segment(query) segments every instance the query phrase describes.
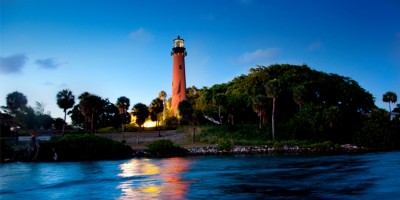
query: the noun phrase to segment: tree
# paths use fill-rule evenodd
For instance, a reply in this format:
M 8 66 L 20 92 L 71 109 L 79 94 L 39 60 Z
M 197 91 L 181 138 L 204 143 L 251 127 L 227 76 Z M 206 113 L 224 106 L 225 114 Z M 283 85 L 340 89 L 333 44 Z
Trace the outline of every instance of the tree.
M 95 128 L 94 129 L 95 123 L 95 117 L 97 117 L 98 112 L 102 109 L 103 105 L 103 101 L 102 100 L 99 96 L 88 93 L 85 93 L 80 96 L 81 100 L 79 104 L 80 109 L 82 113 L 85 118 L 86 123 L 90 123 L 90 132 L 94 134 Z
M 54 123 L 54 119 L 50 116 L 50 112 L 49 111 L 46 115 L 45 112 L 45 103 L 36 101 L 35 103 L 36 105 L 34 109 L 34 123 L 35 123 L 34 127 L 46 129 L 50 129 Z
M 296 103 L 298 106 L 299 104 L 299 108 L 300 110 L 305 101 L 306 95 L 306 89 L 304 85 L 297 85 L 299 86 L 295 86 L 292 91 L 293 99 Z
M 145 122 L 149 115 L 149 111 L 146 105 L 142 103 L 137 103 L 137 105 L 136 103 L 132 109 L 133 112 L 132 113 L 136 118 L 135 122 L 139 127 L 138 131 L 140 128 Z M 139 143 L 139 139 L 138 134 L 137 132 L 137 143 Z
M 161 90 L 158 94 L 158 98 L 162 99 L 160 100 L 165 100 L 167 96 L 167 93 L 166 92 L 162 90 L 162 92 Z
M 56 97 L 58 106 L 64 111 L 64 124 L 62 130 L 62 136 L 64 136 L 65 127 L 66 121 L 67 110 L 73 107 L 75 103 L 75 97 L 70 90 L 66 89 L 63 90 L 57 93 Z
M 101 107 L 97 115 L 98 118 L 96 122 L 98 127 L 107 127 L 111 126 L 115 128 L 119 127 L 121 124 L 121 115 L 119 114 L 119 110 L 117 106 L 114 104 L 110 102 L 108 98 L 104 99 L 101 99 L 102 102 Z M 126 121 L 130 120 L 130 116 L 129 115 L 125 115 L 125 117 Z
M 68 112 L 68 116 L 69 114 L 72 122 L 72 124 L 75 128 L 84 129 L 85 129 L 86 118 L 83 115 L 80 109 L 80 105 L 78 104 L 77 104 L 69 111 Z
M 263 128 L 262 127 L 262 123 L 264 123 L 264 120 L 267 107 L 267 100 L 266 96 L 262 95 L 258 95 L 252 98 L 252 105 L 254 112 L 256 112 L 259 117 L 259 129 Z
M 387 102 L 389 105 L 389 112 L 391 117 L 391 103 L 396 103 L 397 101 L 397 95 L 393 92 L 390 91 L 386 92 L 383 96 L 382 100 L 384 101 L 382 102 Z
M 36 101 L 35 103 L 36 105 L 34 109 L 35 110 L 35 114 L 38 115 L 44 115 L 45 107 L 45 103 Z
M 188 100 L 184 100 L 180 102 L 178 106 L 179 115 L 185 120 L 190 121 L 192 116 L 193 110 L 192 105 Z
M 139 103 L 135 104 L 132 110 L 133 110 L 133 114 L 136 118 L 135 122 L 139 127 L 140 128 L 145 122 L 149 115 L 149 111 L 146 105 L 142 103 Z
M 151 103 L 149 108 L 151 116 L 153 116 L 152 119 L 152 121 L 156 121 L 156 125 L 158 130 L 158 136 L 161 137 L 159 125 L 159 115 L 164 109 L 163 100 L 159 99 L 161 98 L 155 98 Z M 154 118 L 155 115 L 155 120 L 153 120 Z
M 272 140 L 276 139 L 275 138 L 275 114 L 276 100 L 278 97 L 281 90 L 280 81 L 276 79 L 273 79 L 266 84 L 266 89 L 267 97 L 272 98 L 273 102 L 272 115 L 271 119 L 272 127 Z
M 187 94 L 187 98 L 194 106 L 195 102 L 199 96 L 201 94 L 199 94 L 201 90 L 200 91 L 197 87 L 193 86 L 188 88 L 187 88 L 186 92 Z
M 167 99 L 167 93 L 164 91 L 160 91 L 158 94 L 158 98 L 160 98 L 162 100 L 163 104 L 163 119 L 164 121 L 166 117 L 165 115 L 166 113 L 165 112 L 167 105 L 166 107 Z
M 121 124 L 123 135 L 124 138 L 124 130 L 126 122 L 126 116 L 125 114 L 127 110 L 130 106 L 130 102 L 129 98 L 125 97 L 126 96 L 122 96 L 117 99 L 116 107 L 117 106 L 119 110 L 119 112 L 122 116 L 122 122 Z
M 17 91 L 16 91 L 7 95 L 6 100 L 7 111 L 8 109 L 12 115 L 18 119 L 22 108 L 26 107 L 26 106 L 28 102 L 26 96 L 21 93 Z
M 218 116 L 220 124 L 222 125 L 222 121 L 221 110 L 223 106 L 224 104 L 225 106 L 226 100 L 226 95 L 223 93 L 216 93 L 218 94 L 214 94 L 213 99 L 215 103 L 218 107 Z
M 199 115 L 200 117 L 200 111 L 196 110 L 194 110 L 192 105 L 189 100 L 184 100 L 180 102 L 178 106 L 179 115 L 181 116 L 183 120 L 187 121 L 191 124 L 193 128 L 192 137 L 192 143 L 195 143 L 195 124 L 197 123 L 197 119 Z

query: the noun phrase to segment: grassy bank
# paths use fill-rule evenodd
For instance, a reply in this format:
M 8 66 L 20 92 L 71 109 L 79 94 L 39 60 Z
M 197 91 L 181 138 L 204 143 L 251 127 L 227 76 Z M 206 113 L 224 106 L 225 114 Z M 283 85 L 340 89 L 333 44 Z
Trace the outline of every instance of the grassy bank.
M 299 140 L 290 140 L 278 139 L 273 141 L 269 139 L 270 137 L 270 133 L 268 129 L 259 129 L 257 124 L 247 124 L 245 125 L 212 125 L 196 126 L 195 129 L 196 134 L 195 141 L 197 142 L 216 145 L 221 148 L 226 149 L 230 148 L 232 146 L 247 146 L 266 145 L 278 148 L 280 148 L 286 145 L 289 146 L 297 146 L 303 148 L 322 148 L 320 149 L 337 148 L 341 145 L 328 141 L 321 141 Z M 193 127 L 189 126 L 181 127 L 176 130 L 180 132 L 185 132 L 192 137 Z

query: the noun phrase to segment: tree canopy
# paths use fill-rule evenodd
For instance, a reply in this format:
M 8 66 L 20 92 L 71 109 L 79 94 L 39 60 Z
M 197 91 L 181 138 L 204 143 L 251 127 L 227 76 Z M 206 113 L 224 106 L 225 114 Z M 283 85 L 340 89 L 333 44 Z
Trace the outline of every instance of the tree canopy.
M 67 109 L 69 109 L 73 107 L 75 103 L 75 96 L 71 93 L 73 92 L 67 89 L 65 89 L 57 93 L 56 97 L 58 106 L 62 109 L 63 109 L 64 113 L 64 124 L 62 130 L 62 134 L 64 134 L 66 117 L 67 111 Z
M 147 106 L 145 104 L 141 103 L 136 103 L 132 109 L 132 112 L 133 114 L 136 118 L 135 123 L 140 127 L 144 124 L 149 115 L 149 111 Z
M 362 137 L 362 133 L 371 130 L 375 130 L 377 126 L 366 127 L 366 122 L 381 122 L 380 117 L 375 120 L 365 120 L 365 116 L 383 112 L 377 111 L 373 96 L 359 85 L 356 81 L 348 77 L 314 70 L 305 65 L 274 64 L 269 66 L 257 66 L 250 69 L 248 74 L 243 74 L 226 83 L 215 84 L 210 87 L 197 88 L 193 86 L 186 89 L 188 99 L 182 102 L 179 109 L 183 124 L 227 124 L 231 125 L 240 124 L 259 124 L 258 134 L 262 134 L 264 138 L 275 139 L 328 140 L 336 142 L 368 141 L 361 139 L 353 139 Z M 121 115 L 130 107 L 129 99 L 123 96 L 114 104 L 108 100 L 88 92 L 82 93 L 78 98 L 80 103 L 72 108 L 74 98 L 70 90 L 62 90 L 57 95 L 57 103 L 64 111 L 72 107 L 69 112 L 74 126 L 82 128 L 86 127 L 86 131 L 94 132 L 96 128 L 111 126 L 116 127 L 126 122 Z M 40 108 L 41 112 L 37 112 L 27 105 L 27 99 L 21 92 L 12 92 L 6 98 L 7 106 L 2 107 L 7 113 L 1 113 L 2 124 L 12 124 L 14 119 L 21 120 L 24 127 L 32 127 L 39 122 L 43 124 L 49 123 L 48 116 L 43 116 L 39 121 L 37 116 L 42 115 L 44 108 Z M 158 114 L 170 106 L 170 99 L 166 101 L 167 95 L 164 91 L 160 91 L 157 98 L 153 100 L 149 107 L 142 103 L 138 103 L 133 106 L 132 113 L 136 118 L 136 125 L 142 126 L 151 112 L 152 120 L 159 120 Z M 388 92 L 383 95 L 383 101 L 388 102 L 390 111 L 390 104 L 397 102 L 397 95 L 392 92 Z M 168 118 L 165 119 L 167 125 Z
M 252 67 L 249 74 L 240 76 L 227 83 L 213 85 L 209 88 L 205 87 L 196 91 L 197 98 L 189 100 L 195 104 L 193 106 L 212 118 L 217 119 L 223 118 L 232 123 L 254 123 L 261 121 L 268 122 L 261 118 L 274 119 L 279 128 L 293 126 L 294 128 L 287 128 L 292 138 L 286 139 L 294 139 L 298 138 L 309 139 L 317 135 L 321 139 L 349 139 L 360 124 L 362 114 L 370 112 L 375 108 L 373 96 L 363 88 L 355 81 L 350 78 L 334 74 L 329 74 L 311 69 L 306 65 L 273 64 L 267 67 L 263 66 Z M 261 101 L 260 101 L 262 95 L 270 98 Z M 300 128 L 308 124 L 314 127 Z M 263 111 L 267 114 L 260 118 Z M 223 102 L 218 98 L 223 97 Z M 307 132 L 307 130 L 315 130 Z

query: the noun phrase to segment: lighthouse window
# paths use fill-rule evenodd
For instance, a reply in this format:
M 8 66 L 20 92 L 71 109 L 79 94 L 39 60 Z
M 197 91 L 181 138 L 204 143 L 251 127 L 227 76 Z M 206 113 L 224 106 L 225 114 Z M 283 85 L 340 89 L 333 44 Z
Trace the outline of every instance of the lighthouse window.
M 179 65 L 179 68 L 182 69 L 182 65 Z
M 174 47 L 184 47 L 183 42 L 182 40 L 175 40 L 174 45 Z

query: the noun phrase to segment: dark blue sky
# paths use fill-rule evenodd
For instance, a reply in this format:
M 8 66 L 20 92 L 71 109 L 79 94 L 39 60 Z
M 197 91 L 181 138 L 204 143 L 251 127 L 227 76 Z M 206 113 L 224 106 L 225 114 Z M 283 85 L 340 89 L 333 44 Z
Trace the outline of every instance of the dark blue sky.
M 172 60 L 170 54 L 173 40 L 179 35 L 184 39 L 188 54 L 186 58 L 187 86 L 203 87 L 221 83 L 225 83 L 242 74 L 247 74 L 249 68 L 259 65 L 267 66 L 274 63 L 306 64 L 317 70 L 349 77 L 355 80 L 365 89 L 373 94 L 379 107 L 388 108 L 381 100 L 383 93 L 390 90 L 400 95 L 400 1 L 392 0 L 379 1 L 353 0 L 278 0 L 162 1 L 126 1 L 28 0 L 1 0 L 1 16 L 0 55 L 1 59 L 0 78 L 0 105 L 5 105 L 5 98 L 7 94 L 17 90 L 28 96 L 29 105 L 34 105 L 35 101 L 43 102 L 54 117 L 63 117 L 62 110 L 57 107 L 55 97 L 56 93 L 65 88 L 71 89 L 76 96 L 86 91 L 96 94 L 113 102 L 120 96 L 127 96 L 131 101 L 132 105 L 138 102 L 149 104 L 157 95 L 160 90 L 165 90 L 169 95 L 171 88 Z

